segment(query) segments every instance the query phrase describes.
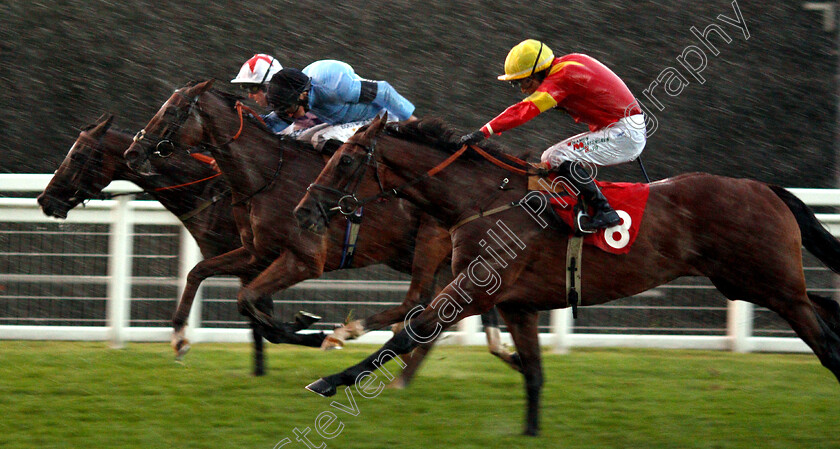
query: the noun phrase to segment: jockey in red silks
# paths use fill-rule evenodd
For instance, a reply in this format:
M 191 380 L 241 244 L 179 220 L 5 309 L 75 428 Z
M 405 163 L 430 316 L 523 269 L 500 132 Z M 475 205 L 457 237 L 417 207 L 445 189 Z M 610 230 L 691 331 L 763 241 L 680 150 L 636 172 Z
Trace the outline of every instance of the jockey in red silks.
M 538 40 L 528 39 L 513 47 L 505 60 L 505 73 L 497 79 L 507 81 L 529 96 L 507 109 L 478 130 L 461 138 L 460 144 L 472 144 L 523 124 L 545 111 L 553 108 L 565 111 L 576 121 L 589 125 L 589 131 L 569 138 L 547 149 L 540 159 L 578 190 L 584 202 L 595 211 L 591 217 L 584 211 L 578 217 L 578 225 L 583 232 L 594 232 L 598 229 L 621 224 L 621 218 L 612 208 L 583 165 L 607 166 L 634 160 L 642 153 L 646 142 L 644 117 L 637 101 L 622 80 L 606 66 L 590 56 L 575 53 L 556 58 L 550 48 Z

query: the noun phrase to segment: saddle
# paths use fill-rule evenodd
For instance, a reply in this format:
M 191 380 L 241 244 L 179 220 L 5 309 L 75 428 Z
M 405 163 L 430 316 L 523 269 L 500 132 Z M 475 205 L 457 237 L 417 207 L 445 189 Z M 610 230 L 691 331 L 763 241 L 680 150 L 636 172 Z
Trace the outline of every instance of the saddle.
M 585 236 L 584 243 L 595 246 L 606 252 L 614 254 L 625 254 L 629 252 L 638 234 L 646 206 L 649 193 L 649 185 L 642 183 L 618 183 L 594 181 L 600 188 L 618 214 L 622 217 L 623 221 L 621 225 L 601 230 Z M 528 190 L 539 193 L 551 207 L 554 217 L 567 225 L 571 234 L 581 234 L 576 228 L 576 215 L 582 206 L 570 186 L 555 174 L 548 172 L 546 177 L 540 174 L 528 176 Z
M 544 166 L 535 166 L 537 174 L 528 177 L 528 189 L 541 197 L 533 197 L 530 192 L 525 206 L 532 215 L 534 211 L 545 209 L 546 203 L 551 205 L 552 217 L 566 225 L 565 232 L 571 234 L 566 248 L 566 301 L 572 309 L 573 317 L 577 318 L 577 310 L 581 296 L 581 286 L 582 248 L 584 243 L 613 254 L 625 254 L 629 252 L 640 228 L 649 193 L 649 184 L 615 183 L 606 183 L 596 182 L 613 207 L 622 218 L 622 224 L 585 235 L 577 228 L 577 217 L 584 206 L 573 193 L 568 184 L 554 174 L 547 171 Z M 533 200 L 542 201 L 539 205 L 532 204 Z

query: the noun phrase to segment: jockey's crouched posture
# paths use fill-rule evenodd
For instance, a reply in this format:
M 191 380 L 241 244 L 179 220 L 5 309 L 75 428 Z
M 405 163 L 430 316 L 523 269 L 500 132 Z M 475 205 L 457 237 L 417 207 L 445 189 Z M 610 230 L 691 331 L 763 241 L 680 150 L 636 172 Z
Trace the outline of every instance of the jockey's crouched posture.
M 271 78 L 268 89 L 267 100 L 269 105 L 278 117 L 293 120 L 304 116 L 308 113 L 313 114 L 325 124 L 305 131 L 299 138 L 309 139 L 318 149 L 322 149 L 324 143 L 332 139 L 344 141 L 360 127 L 370 121 L 383 111 L 387 111 L 390 119 L 399 120 L 413 119 L 414 105 L 403 97 L 387 81 L 374 81 L 363 79 L 355 73 L 351 65 L 335 60 L 323 60 L 314 62 L 303 69 L 284 68 Z
M 265 54 L 255 54 L 244 63 L 236 77 L 231 82 L 245 91 L 250 99 L 256 102 L 260 107 L 264 108 L 268 106 L 266 94 L 270 80 L 283 68 L 279 61 L 271 55 Z M 294 120 L 279 117 L 275 112 L 259 115 L 269 128 L 276 133 L 291 133 L 295 131 L 308 128 L 323 123 L 311 113 Z
M 607 166 L 634 160 L 642 153 L 646 142 L 645 121 L 639 105 L 623 81 L 607 67 L 593 58 L 583 54 L 570 54 L 556 58 L 549 47 L 538 41 L 529 38 L 512 48 L 505 61 L 505 74 L 497 78 L 508 82 L 530 96 L 508 108 L 480 129 L 461 138 L 460 144 L 472 144 L 525 123 L 543 112 L 553 108 L 564 110 L 578 122 L 587 123 L 589 131 L 569 138 L 549 148 L 542 154 L 541 161 L 547 164 L 578 189 L 584 202 L 593 208 L 594 214 L 590 217 L 583 215 L 578 220 L 581 231 L 588 232 L 620 224 L 621 220 L 580 162 L 584 162 L 600 166 Z

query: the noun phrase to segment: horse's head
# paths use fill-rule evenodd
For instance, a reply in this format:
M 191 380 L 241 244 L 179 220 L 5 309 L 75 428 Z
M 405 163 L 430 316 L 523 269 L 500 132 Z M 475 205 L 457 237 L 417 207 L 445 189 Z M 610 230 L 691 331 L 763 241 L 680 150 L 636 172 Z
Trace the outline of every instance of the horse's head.
M 387 113 L 377 118 L 369 125 L 361 129 L 349 139 L 337 150 L 313 184 L 307 189 L 307 193 L 295 209 L 294 213 L 301 227 L 317 233 L 322 233 L 330 220 L 338 212 L 347 215 L 354 213 L 362 204 L 361 198 L 376 194 L 376 189 L 383 190 L 380 168 L 375 151 L 377 138 L 387 124 Z M 363 183 L 363 179 L 369 170 L 376 178 L 377 183 Z
M 109 134 L 120 134 L 109 130 L 114 116 L 102 116 L 95 124 L 83 129 L 43 193 L 39 195 L 37 201 L 46 215 L 62 219 L 66 218 L 68 211 L 83 201 L 93 198 L 114 179 L 117 162 L 116 157 L 128 144 L 130 137 L 117 135 L 117 138 L 109 139 Z
M 187 148 L 198 145 L 203 139 L 203 129 L 197 105 L 200 96 L 212 87 L 213 79 L 195 84 L 191 84 L 175 91 L 150 121 L 144 129 L 137 133 L 133 142 L 125 152 L 124 156 L 130 168 L 138 173 L 147 174 L 155 172 L 149 158 L 167 158 L 173 154 L 177 148 Z

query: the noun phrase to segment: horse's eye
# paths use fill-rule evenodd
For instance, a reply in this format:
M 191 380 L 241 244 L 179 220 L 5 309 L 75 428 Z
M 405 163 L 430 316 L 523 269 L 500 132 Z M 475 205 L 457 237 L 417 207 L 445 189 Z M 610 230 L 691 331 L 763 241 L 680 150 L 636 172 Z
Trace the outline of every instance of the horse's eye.
M 352 157 L 345 155 L 346 156 L 342 156 L 340 162 L 341 165 L 348 165 L 352 164 L 353 160 Z

